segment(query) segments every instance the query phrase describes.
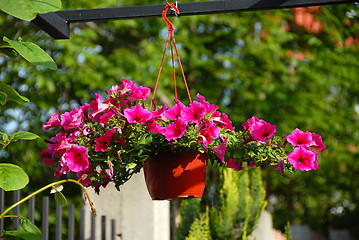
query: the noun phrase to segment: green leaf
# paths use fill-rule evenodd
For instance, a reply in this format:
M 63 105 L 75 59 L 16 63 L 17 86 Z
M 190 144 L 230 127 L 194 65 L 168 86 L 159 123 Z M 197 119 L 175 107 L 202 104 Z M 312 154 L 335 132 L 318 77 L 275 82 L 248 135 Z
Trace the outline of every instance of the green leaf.
M 10 134 L 10 138 L 12 141 L 25 140 L 33 140 L 39 138 L 39 136 L 33 133 L 29 132 L 17 132 L 15 133 L 11 135 Z
M 23 188 L 28 184 L 29 180 L 28 176 L 23 169 L 16 165 L 5 163 L 0 163 L 0 188 L 2 188 L 6 191 L 11 191 L 18 190 Z
M 7 94 L 3 92 L 0 92 L 0 104 L 3 105 L 6 103 L 7 99 Z
M 66 197 L 60 192 L 56 192 L 55 195 L 55 199 L 57 203 L 63 206 L 64 205 L 66 205 L 67 201 Z
M 18 217 L 20 218 L 20 222 L 21 226 L 25 231 L 30 232 L 37 234 L 42 234 L 39 228 L 32 222 L 27 218 L 22 216 Z
M 4 237 L 14 237 L 19 238 L 25 240 L 42 240 L 42 234 L 24 231 L 3 231 L 3 233 Z M 12 239 L 14 238 L 9 238 Z M 3 238 L 5 239 L 7 238 Z
M 18 18 L 26 21 L 30 21 L 34 19 L 35 18 L 37 13 L 45 13 L 59 10 L 61 7 L 61 0 L 40 0 L 42 1 L 36 0 L 0 0 L 0 9 L 5 12 Z
M 6 94 L 8 99 L 9 99 L 19 104 L 23 104 L 30 101 L 29 100 L 29 99 L 25 97 L 20 95 L 19 93 L 9 86 L 1 81 L 0 82 L 0 93 L 3 93 L 1 95 Z
M 130 169 L 132 169 L 136 167 L 138 165 L 135 163 L 130 163 L 126 165 L 128 166 L 127 167 Z
M 11 47 L 1 46 L 1 43 L 0 45 L 0 51 L 10 57 L 17 57 L 19 54 Z
M 19 40 L 11 40 L 4 36 L 2 41 L 8 42 L 10 46 L 14 48 L 21 56 L 31 63 L 45 67 L 55 70 L 57 69 L 56 63 L 54 61 L 46 52 L 37 45 L 33 43 L 29 42 L 23 42 Z

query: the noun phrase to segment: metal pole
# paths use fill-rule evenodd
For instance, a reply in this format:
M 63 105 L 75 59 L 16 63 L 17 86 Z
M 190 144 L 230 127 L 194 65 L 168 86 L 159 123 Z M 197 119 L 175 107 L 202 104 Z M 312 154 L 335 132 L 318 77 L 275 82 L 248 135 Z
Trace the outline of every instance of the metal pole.
M 70 38 L 69 23 L 96 21 L 133 19 L 146 18 L 161 17 L 165 5 L 161 4 L 162 5 L 147 5 L 112 8 L 85 9 L 77 10 L 70 10 L 60 11 L 43 14 L 40 14 L 32 21 L 51 36 L 56 39 L 66 39 Z M 356 0 L 218 0 L 216 1 L 204 1 L 184 3 L 179 3 L 178 8 L 181 16 L 212 14 L 263 10 L 290 8 L 325 5 L 356 2 Z M 175 16 L 174 11 L 169 11 L 167 15 L 170 16 Z

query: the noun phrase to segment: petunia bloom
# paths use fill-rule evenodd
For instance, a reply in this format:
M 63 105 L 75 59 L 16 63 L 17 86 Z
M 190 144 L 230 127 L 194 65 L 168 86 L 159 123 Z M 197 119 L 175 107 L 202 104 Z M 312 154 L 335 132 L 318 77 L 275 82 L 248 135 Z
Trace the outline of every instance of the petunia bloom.
M 209 104 L 209 102 L 205 101 L 205 98 L 198 93 L 196 94 L 198 95 L 196 95 L 198 99 L 205 108 L 206 110 L 206 114 L 211 114 L 215 112 L 215 111 L 219 109 L 219 107 L 217 105 L 213 104 Z
M 293 130 L 292 134 L 287 136 L 287 141 L 293 145 L 294 146 L 310 146 L 312 143 L 312 134 L 308 131 L 307 130 L 304 134 L 302 131 L 297 128 L 294 130 Z
M 229 168 L 233 169 L 237 171 L 240 171 L 244 169 L 242 163 L 237 164 L 235 159 L 229 158 L 229 160 L 227 162 L 227 168 Z
M 95 93 L 96 100 L 92 101 L 90 104 L 90 108 L 92 109 L 92 113 L 90 115 L 92 119 L 98 119 L 99 117 L 98 115 L 105 111 L 109 108 L 109 105 L 101 102 L 101 95 L 97 93 Z
M 164 116 L 169 119 L 174 120 L 182 115 L 181 114 L 181 113 L 184 108 L 185 108 L 184 104 L 178 101 L 178 103 L 176 104 L 171 108 L 166 111 L 165 110 Z
M 59 114 L 59 110 L 57 110 L 56 113 L 52 114 L 48 122 L 44 124 L 44 128 L 45 130 L 49 130 L 51 128 L 55 127 L 59 127 L 60 125 Z
M 217 139 L 220 132 L 220 128 L 215 126 L 212 122 L 208 121 L 204 121 L 199 127 L 199 128 L 198 132 L 205 137 L 209 145 L 211 142 L 212 138 L 215 139 Z
M 221 134 L 220 137 L 222 141 L 222 143 L 220 145 L 212 147 L 212 149 L 216 155 L 222 162 L 223 163 L 225 163 L 224 157 L 225 155 L 225 151 L 227 147 L 226 148 L 225 144 L 227 140 L 225 135 Z
M 72 171 L 72 172 L 76 172 L 83 171 L 88 168 L 89 165 L 87 152 L 87 148 L 82 146 L 74 145 L 62 156 L 62 161 L 66 162 L 68 169 Z
M 269 137 L 271 137 L 276 131 L 276 125 L 272 125 L 262 120 L 256 122 L 251 126 L 252 134 L 253 138 L 257 140 L 262 141 Z
M 131 98 L 134 100 L 147 100 L 150 93 L 150 88 L 139 86 L 141 87 L 137 87 L 133 86 L 132 89 Z
M 222 128 L 228 129 L 234 131 L 234 129 L 231 122 L 228 117 L 225 113 L 222 113 L 222 117 L 220 112 L 217 111 L 213 113 L 211 117 L 211 121 L 212 121 L 218 126 Z
M 146 109 L 142 108 L 140 104 L 136 104 L 132 109 L 125 109 L 124 112 L 124 116 L 130 124 L 131 123 L 143 123 L 149 121 L 151 118 L 151 112 Z
M 319 135 L 315 133 L 311 133 L 312 141 L 312 143 L 310 147 L 311 147 L 316 150 L 319 151 L 323 150 L 325 147 L 326 149 L 326 147 L 322 141 L 322 137 Z
M 192 121 L 198 123 L 200 122 L 205 115 L 206 113 L 206 108 L 200 102 L 194 101 L 193 102 L 189 104 L 189 107 L 185 107 L 182 111 L 181 115 L 185 121 Z
M 105 134 L 101 135 L 101 137 L 95 139 L 94 141 L 96 142 L 95 151 L 96 152 L 103 151 L 101 152 L 106 152 L 111 141 L 113 133 L 117 130 L 115 129 L 110 129 L 112 130 L 108 130 Z
M 84 126 L 84 121 L 83 123 L 84 117 L 83 113 L 81 109 L 79 110 L 76 108 L 75 108 L 70 112 L 65 112 L 65 113 L 61 115 L 61 127 L 62 127 L 66 130 L 64 131 L 68 131 L 80 128 Z
M 256 117 L 254 116 L 250 118 L 244 123 L 242 125 L 244 129 L 244 130 L 248 131 L 252 130 L 252 128 L 253 124 L 259 121 L 260 120 Z
M 168 141 L 175 140 L 182 137 L 184 134 L 186 130 L 187 124 L 188 123 L 181 118 L 177 118 L 174 122 L 166 127 L 163 133 L 163 134 Z
M 316 170 L 318 169 L 317 159 L 315 153 L 309 149 L 303 146 L 298 146 L 300 147 L 295 148 L 293 152 L 288 155 L 288 161 L 292 164 L 295 169 L 303 171 Z

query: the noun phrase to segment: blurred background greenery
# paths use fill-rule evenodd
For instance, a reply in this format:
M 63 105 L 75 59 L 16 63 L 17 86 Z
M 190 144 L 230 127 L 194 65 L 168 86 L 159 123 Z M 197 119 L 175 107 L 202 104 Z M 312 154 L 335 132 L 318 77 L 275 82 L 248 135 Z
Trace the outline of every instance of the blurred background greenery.
M 170 18 L 174 24 L 176 40 L 192 96 L 199 92 L 210 102 L 218 104 L 221 110 L 227 113 L 238 130 L 242 129 L 241 124 L 249 118 L 255 116 L 277 125 L 277 134 L 288 135 L 295 128 L 312 131 L 321 135 L 327 147 L 319 158 L 319 170 L 282 175 L 272 170 L 262 170 L 267 193 L 268 209 L 273 215 L 274 227 L 283 230 L 287 222 L 308 224 L 316 231 L 325 235 L 329 228 L 346 228 L 351 230 L 352 235 L 359 237 L 359 180 L 359 166 L 356 161 L 359 157 L 359 49 L 358 6 L 354 4 L 342 4 L 304 10 L 307 17 L 293 9 Z M 154 87 L 167 35 L 167 27 L 162 18 L 71 24 L 71 40 L 54 40 L 34 25 L 0 13 L 0 31 L 12 40 L 21 34 L 22 40 L 36 42 L 53 57 L 59 68 L 54 71 L 30 64 L 24 61 L 0 55 L 0 80 L 8 84 L 32 101 L 22 106 L 9 103 L 0 108 L 0 131 L 10 134 L 17 131 L 29 131 L 40 135 L 42 139 L 21 144 L 12 144 L 0 154 L 0 162 L 13 162 L 22 167 L 30 176 L 29 191 L 51 181 L 55 169 L 49 169 L 37 155 L 47 146 L 43 140 L 50 135 L 41 127 L 58 108 L 62 113 L 94 98 L 93 93 L 108 89 L 123 78 L 132 80 L 147 87 Z M 155 4 L 162 4 L 162 1 L 136 0 L 119 1 L 63 0 L 63 9 L 94 8 Z M 172 102 L 174 94 L 169 55 L 162 73 L 157 96 L 163 102 Z M 179 98 L 185 102 L 187 98 L 184 85 L 179 82 Z M 189 3 L 194 0 L 182 0 Z M 305 22 L 308 17 L 313 20 Z

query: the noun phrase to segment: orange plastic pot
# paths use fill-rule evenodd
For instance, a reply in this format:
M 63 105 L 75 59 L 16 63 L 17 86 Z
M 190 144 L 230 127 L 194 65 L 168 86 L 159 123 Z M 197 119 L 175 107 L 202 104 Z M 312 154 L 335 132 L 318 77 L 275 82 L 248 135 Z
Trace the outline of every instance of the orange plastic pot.
M 152 200 L 161 200 L 183 198 L 202 197 L 205 186 L 207 170 L 207 162 L 208 158 L 207 154 L 197 153 L 175 153 L 168 152 L 164 153 L 161 153 L 154 157 L 145 161 L 144 164 L 144 174 L 147 187 Z

